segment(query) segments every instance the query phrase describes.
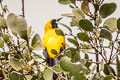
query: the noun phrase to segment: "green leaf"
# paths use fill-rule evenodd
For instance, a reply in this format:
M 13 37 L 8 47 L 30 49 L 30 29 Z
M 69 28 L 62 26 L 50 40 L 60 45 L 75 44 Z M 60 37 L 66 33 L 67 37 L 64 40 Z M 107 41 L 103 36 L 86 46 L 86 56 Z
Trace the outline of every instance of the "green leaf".
M 108 66 L 107 64 L 104 64 L 104 68 L 103 72 L 107 75 L 110 75 L 109 71 Z
M 120 77 L 120 60 L 118 59 L 118 55 L 116 58 L 117 68 L 117 76 Z
M 88 52 L 92 49 L 90 45 L 84 43 L 82 44 L 81 45 L 81 51 L 84 53 Z
M 120 29 L 120 17 L 117 21 L 117 27 L 119 31 Z
M 115 32 L 117 29 L 117 19 L 115 18 L 111 18 L 107 19 L 104 23 L 105 26 L 106 24 L 109 28 L 111 32 Z
M 88 68 L 91 66 L 92 62 L 92 60 L 89 60 L 89 57 L 87 53 L 85 53 L 85 55 L 84 59 L 86 59 L 85 67 L 86 66 Z
M 38 77 L 36 76 L 34 76 L 30 79 L 33 80 L 38 80 Z
M 79 40 L 89 42 L 90 38 L 89 37 L 86 33 L 82 32 L 81 32 L 77 34 L 77 36 Z
M 5 42 L 7 42 L 9 39 L 9 35 L 8 34 L 4 34 L 4 36 L 3 37 Z
M 65 72 L 61 69 L 60 65 L 56 65 L 52 67 L 54 68 L 53 69 L 57 72 Z
M 31 43 L 33 50 L 41 50 L 43 47 L 42 42 L 39 35 L 37 34 L 35 34 L 32 40 L 32 43 Z
M 101 17 L 98 17 L 95 22 L 97 26 L 98 25 L 102 23 L 102 21 Z
M 112 34 L 106 29 L 102 29 L 100 33 L 100 37 L 107 39 L 111 41 L 112 39 Z
M 71 59 L 67 57 L 63 57 L 60 62 L 60 65 L 62 69 L 68 72 L 72 72 L 71 69 L 73 65 L 72 64 L 70 61 L 71 61 Z
M 60 63 L 61 68 L 65 71 L 69 72 L 73 75 L 77 75 L 81 70 L 83 73 L 86 73 L 86 69 L 84 68 L 82 64 L 74 64 L 72 63 L 70 58 L 66 57 L 62 57 Z
M 84 59 L 89 59 L 88 53 L 87 55 L 85 52 L 85 56 Z
M 76 51 L 78 50 L 72 47 L 68 48 L 65 50 L 65 51 L 64 55 L 72 59 L 70 60 L 73 62 L 79 62 L 80 60 L 80 55 L 78 51 Z
M 90 67 L 92 63 L 92 60 L 90 60 L 91 62 L 86 62 L 85 66 L 88 68 Z
M 12 68 L 16 70 L 17 71 L 21 70 L 25 68 L 25 64 L 23 60 L 22 59 L 10 58 L 9 64 L 13 67 Z
M 75 62 L 79 62 L 80 60 L 80 55 L 76 50 L 76 53 L 72 53 L 72 57 L 71 58 L 72 60 L 70 61 Z
M 16 16 L 14 13 L 10 13 L 7 18 L 7 23 L 13 34 L 17 34 L 22 38 L 26 40 L 27 40 L 27 24 L 25 19 L 21 16 Z
M 6 19 L 5 18 L 0 16 L 0 27 L 7 27 Z
M 39 72 L 37 77 L 36 80 L 39 80 L 37 79 L 41 80 L 45 80 L 43 76 L 43 73 Z M 33 80 L 35 80 L 34 78 Z
M 3 48 L 4 46 L 4 40 L 0 40 L 0 48 Z
M 104 68 L 103 72 L 107 75 L 110 75 L 110 73 L 114 73 L 112 74 L 116 75 L 114 70 L 110 65 L 104 64 Z
M 9 53 L 5 52 L 2 52 L 2 55 L 7 61 Z
M 31 75 L 25 75 L 25 76 L 27 80 L 31 80 L 33 76 Z M 35 79 L 34 78 L 34 80 L 35 80 Z
M 61 14 L 61 16 L 63 16 L 71 18 L 75 17 L 75 15 L 71 13 L 64 13 L 66 14 Z
M 107 75 L 104 79 L 105 80 L 112 80 L 114 76 L 110 75 Z
M 69 0 L 58 0 L 59 3 L 65 5 L 70 4 L 72 2 Z
M 83 12 L 81 12 L 83 11 L 79 9 L 81 8 L 73 8 L 72 12 L 75 16 L 76 18 L 80 20 L 80 19 L 85 18 L 85 16 Z
M 25 58 L 28 62 L 32 60 L 31 58 L 31 55 L 28 49 L 26 47 L 23 51 L 24 54 L 23 54 Z M 34 55 L 32 55 L 33 59 L 34 57 Z M 22 47 L 22 46 L 21 45 L 21 47 Z
M 10 80 L 24 80 L 24 78 L 21 73 L 14 71 L 13 70 L 10 74 Z
M 45 69 L 43 76 L 45 80 L 52 80 L 53 76 L 53 72 L 51 70 L 47 69 Z
M 107 3 L 103 4 L 100 8 L 100 14 L 102 18 L 105 18 L 109 16 L 115 11 L 117 6 L 116 5 L 115 3 Z
M 93 29 L 93 25 L 89 20 L 85 19 L 81 19 L 79 22 L 80 27 L 84 30 L 87 31 L 91 31 L 92 33 Z
M 55 55 L 57 55 L 58 54 L 56 50 L 54 49 L 52 49 L 51 52 L 52 53 Z
M 74 17 L 73 17 L 71 22 L 70 23 L 71 27 L 78 26 L 79 28 L 79 19 L 78 19 Z
M 74 16 L 72 18 L 72 22 L 69 24 L 73 27 L 74 26 L 79 26 L 79 21 L 84 18 L 85 18 L 85 16 L 83 12 L 81 12 L 83 11 L 79 9 L 81 8 L 73 8 L 72 13 Z
M 31 26 L 27 29 L 27 33 L 28 37 L 29 37 L 32 31 L 32 27 Z
M 27 42 L 25 41 L 20 41 L 19 44 L 20 42 L 20 47 L 23 48 L 25 48 L 27 44 Z
M 67 40 L 76 46 L 79 46 L 79 42 L 78 44 L 77 40 L 69 38 L 67 38 Z
M 76 0 L 69 0 L 72 2 L 70 3 L 75 3 Z
M 109 32 L 110 30 L 108 26 L 109 25 L 103 25 L 103 28 L 108 30 Z
M 70 80 L 86 80 L 86 78 L 83 73 L 79 73 L 73 76 L 72 75 Z
M 59 29 L 60 30 L 55 30 L 56 34 L 59 35 L 64 36 L 64 35 L 63 31 Z

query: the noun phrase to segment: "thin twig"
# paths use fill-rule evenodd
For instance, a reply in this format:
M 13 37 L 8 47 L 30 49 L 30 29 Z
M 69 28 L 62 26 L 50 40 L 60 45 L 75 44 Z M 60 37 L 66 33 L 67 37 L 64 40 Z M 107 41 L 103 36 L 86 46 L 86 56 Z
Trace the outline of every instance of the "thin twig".
M 116 59 L 116 55 L 117 55 L 119 50 L 118 49 L 114 55 L 113 55 L 111 59 L 111 63 Z
M 92 44 L 89 41 L 90 44 L 95 51 L 96 52 L 96 62 L 99 62 L 99 58 L 98 55 L 99 55 L 99 50 L 96 48 L 96 46 L 92 46 L 95 45 L 95 43 L 97 44 L 97 40 L 95 39 L 95 43 L 93 42 L 93 40 L 91 40 Z M 97 72 L 99 72 L 99 64 L 98 63 L 95 64 L 97 65 Z M 92 39 L 92 37 L 91 34 L 89 33 L 90 37 Z M 94 44 L 92 45 L 92 44 Z
M 86 62 L 90 62 L 94 64 L 102 64 L 99 62 L 88 61 Z M 111 63 L 111 65 L 116 65 L 116 63 Z
M 18 35 L 16 36 L 17 38 L 18 49 L 20 50 L 20 45 L 19 36 Z
M 90 12 L 87 14 L 85 15 L 89 16 L 93 21 L 94 19 L 94 17 L 92 13 Z
M 111 52 L 108 64 L 112 63 L 111 62 L 111 60 L 113 53 L 114 47 L 114 43 L 117 41 L 119 33 L 118 32 L 115 40 L 115 41 L 112 42 L 112 45 Z
M 2 72 L 5 79 L 7 79 L 7 74 L 5 72 L 4 68 L 0 67 L 2 68 Z
M 34 55 L 45 61 L 45 59 L 38 55 L 34 52 L 32 52 Z
M 100 2 L 99 1 L 99 6 L 105 1 L 103 0 Z
M 24 70 L 20 71 L 25 80 L 27 80 L 27 79 L 24 74 L 23 71 Z
M 25 13 L 24 6 L 24 0 L 22 0 L 22 13 L 23 17 L 25 17 Z
M 28 47 L 31 59 L 32 59 L 32 58 L 31 54 L 32 50 L 30 47 L 29 43 L 29 39 L 28 36 L 26 42 L 27 40 L 27 47 Z

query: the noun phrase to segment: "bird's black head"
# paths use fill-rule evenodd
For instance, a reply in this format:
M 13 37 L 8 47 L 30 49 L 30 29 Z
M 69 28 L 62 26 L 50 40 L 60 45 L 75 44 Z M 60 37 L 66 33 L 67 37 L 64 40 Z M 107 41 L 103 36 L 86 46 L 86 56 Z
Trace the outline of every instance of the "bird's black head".
M 53 28 L 58 28 L 58 26 L 57 22 L 58 22 L 63 18 L 57 18 L 59 19 L 54 19 L 51 21 L 52 27 Z
M 54 19 L 51 21 L 52 27 L 53 28 L 58 28 L 58 24 L 55 22 L 58 20 Z

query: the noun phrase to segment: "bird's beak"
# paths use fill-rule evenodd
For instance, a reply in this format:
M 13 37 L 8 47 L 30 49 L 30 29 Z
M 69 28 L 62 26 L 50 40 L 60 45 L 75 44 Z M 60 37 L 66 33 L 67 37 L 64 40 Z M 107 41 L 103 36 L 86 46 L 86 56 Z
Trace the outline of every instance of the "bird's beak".
M 62 17 L 55 20 L 58 22 L 62 19 L 62 18 Z

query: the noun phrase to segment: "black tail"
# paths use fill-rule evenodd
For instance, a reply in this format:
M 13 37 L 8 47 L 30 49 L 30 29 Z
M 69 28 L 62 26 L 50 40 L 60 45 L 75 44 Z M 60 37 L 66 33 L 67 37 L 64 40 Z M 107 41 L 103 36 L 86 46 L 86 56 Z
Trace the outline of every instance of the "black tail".
M 47 64 L 51 67 L 53 67 L 55 64 L 55 60 L 49 57 L 47 50 L 46 48 L 45 50 L 45 57 Z
M 53 67 L 56 63 L 55 59 L 50 58 L 48 54 L 46 47 L 45 49 L 45 57 L 47 64 L 51 67 Z M 53 80 L 56 80 L 58 78 L 57 74 L 53 73 Z

